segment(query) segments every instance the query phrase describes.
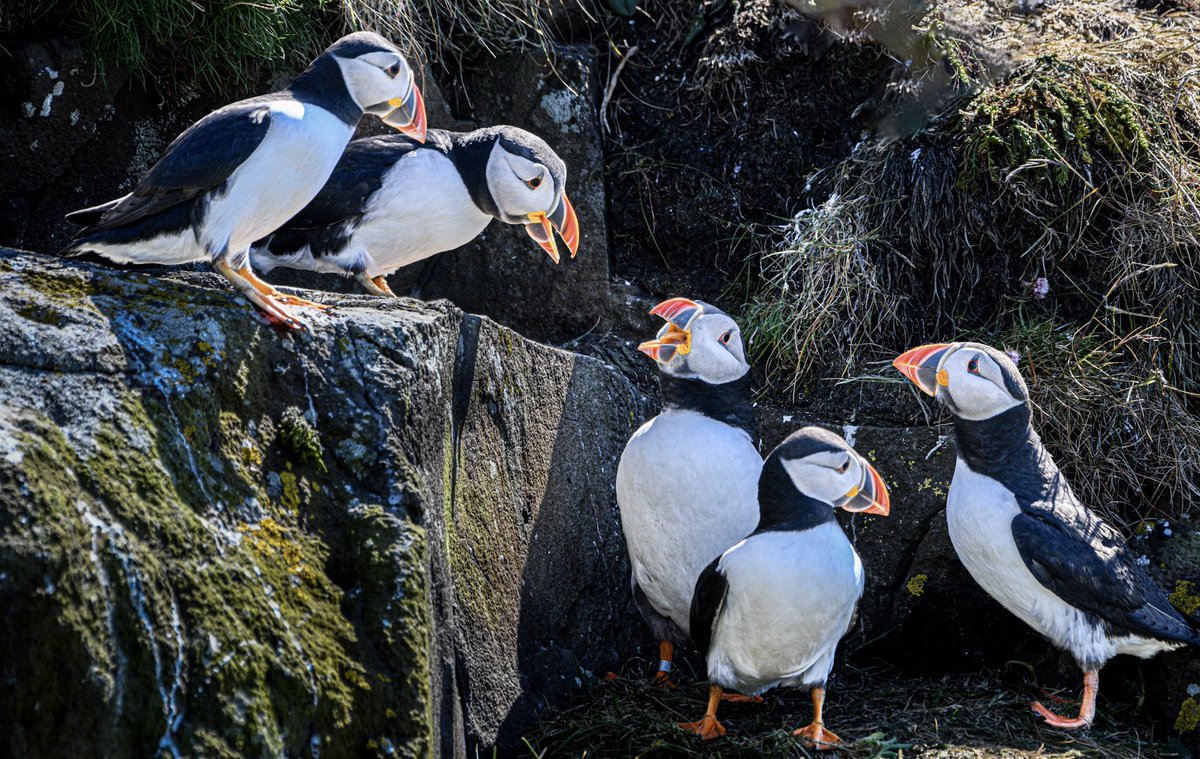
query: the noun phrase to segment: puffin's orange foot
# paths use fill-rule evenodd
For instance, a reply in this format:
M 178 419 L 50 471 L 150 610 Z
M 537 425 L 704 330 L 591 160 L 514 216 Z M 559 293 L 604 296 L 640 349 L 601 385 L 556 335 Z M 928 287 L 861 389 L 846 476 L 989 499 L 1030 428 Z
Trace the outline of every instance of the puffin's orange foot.
M 670 678 L 670 673 L 659 670 L 661 671 L 656 672 L 652 680 L 653 683 L 658 687 L 674 690 L 678 687 Z
M 312 308 L 324 311 L 333 309 L 333 307 L 313 302 L 306 299 L 284 293 L 278 290 L 268 283 L 258 278 L 247 266 L 236 271 L 239 275 L 253 286 L 260 294 L 277 302 L 288 305 Z
M 317 303 L 300 297 L 276 291 L 274 295 L 270 296 L 276 300 L 288 305 L 310 308 L 322 311 L 331 311 L 335 310 L 335 306 Z
M 608 681 L 614 681 L 620 678 L 615 672 L 608 672 L 603 678 L 603 680 Z
M 726 730 L 714 716 L 706 715 L 700 721 L 688 723 L 678 723 L 677 726 L 682 729 L 695 734 L 706 740 L 711 740 L 717 738 L 726 734 Z
M 811 743 L 818 751 L 832 750 L 842 743 L 841 739 L 834 733 L 826 728 L 822 724 L 814 722 L 793 732 L 793 735 Z
M 1032 710 L 1043 718 L 1048 725 L 1063 729 L 1075 729 L 1088 727 L 1093 720 L 1082 715 L 1073 719 L 1069 719 L 1056 714 L 1041 704 L 1040 702 L 1034 701 L 1031 705 Z
M 743 694 L 733 693 L 726 691 L 721 696 L 722 700 L 731 703 L 763 703 L 763 698 L 760 696 L 748 696 Z

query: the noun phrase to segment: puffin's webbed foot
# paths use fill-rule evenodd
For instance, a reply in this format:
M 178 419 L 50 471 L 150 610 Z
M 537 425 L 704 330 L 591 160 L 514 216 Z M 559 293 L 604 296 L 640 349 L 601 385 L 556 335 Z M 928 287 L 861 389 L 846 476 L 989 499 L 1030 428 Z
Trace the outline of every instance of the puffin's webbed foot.
M 721 723 L 717 720 L 715 716 L 706 714 L 700 721 L 688 723 L 677 723 L 677 726 L 682 729 L 695 734 L 706 740 L 711 740 L 725 735 L 727 731 Z
M 306 324 L 283 305 L 264 294 L 249 280 L 233 269 L 225 259 L 219 258 L 213 262 L 214 269 L 231 283 L 241 296 L 257 308 L 269 322 L 291 329 L 298 330 L 306 329 Z
M 842 739 L 819 722 L 815 722 L 794 731 L 793 735 L 813 744 L 813 747 L 820 751 L 833 749 L 842 743 Z
M 762 696 L 750 696 L 738 693 L 724 692 L 722 695 L 722 700 L 731 703 L 752 703 L 759 704 L 764 702 Z
M 1037 701 L 1031 702 L 1031 707 L 1034 712 L 1039 715 L 1051 726 L 1063 729 L 1076 729 L 1089 727 L 1094 720 L 1096 698 L 1098 691 L 1098 670 L 1090 670 L 1084 673 L 1084 688 L 1078 716 L 1074 718 L 1067 718 L 1056 714 Z
M 334 310 L 333 306 L 316 303 L 300 297 L 281 292 L 268 283 L 260 279 L 246 266 L 236 272 L 245 279 L 261 294 L 266 297 L 283 304 L 316 309 L 323 311 Z
M 384 275 L 380 275 L 375 277 L 371 277 L 365 273 L 357 274 L 357 279 L 367 292 L 371 294 L 383 297 L 397 297 L 388 284 Z

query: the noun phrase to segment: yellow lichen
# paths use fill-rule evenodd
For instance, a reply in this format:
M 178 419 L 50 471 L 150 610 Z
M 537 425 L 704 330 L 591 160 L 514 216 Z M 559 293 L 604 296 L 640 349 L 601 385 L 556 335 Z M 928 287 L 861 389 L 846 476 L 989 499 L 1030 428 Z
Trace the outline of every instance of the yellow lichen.
M 1174 725 L 1174 729 L 1181 734 L 1193 731 L 1200 725 L 1200 706 L 1193 697 L 1189 697 L 1182 702 Z
M 926 574 L 918 574 L 913 576 L 907 581 L 906 586 L 907 590 L 915 597 L 921 596 L 924 592 L 926 582 L 928 578 Z
M 173 363 L 174 368 L 178 371 L 184 382 L 188 384 L 194 384 L 198 374 L 197 370 L 186 360 L 182 358 L 177 358 Z
M 1200 609 L 1200 594 L 1194 593 L 1194 586 L 1192 582 L 1184 580 L 1178 580 L 1173 593 L 1169 597 L 1169 601 L 1178 609 L 1185 614 L 1191 614 Z
M 295 474 L 289 471 L 285 471 L 280 474 L 282 485 L 282 493 L 280 499 L 281 504 L 287 511 L 294 513 L 298 511 L 301 504 L 300 490 L 298 480 Z

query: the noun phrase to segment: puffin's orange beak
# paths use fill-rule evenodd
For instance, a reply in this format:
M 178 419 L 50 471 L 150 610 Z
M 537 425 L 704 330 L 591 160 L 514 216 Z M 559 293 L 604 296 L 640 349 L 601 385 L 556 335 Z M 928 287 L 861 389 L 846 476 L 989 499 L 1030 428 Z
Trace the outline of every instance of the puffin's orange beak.
M 890 514 L 890 497 L 882 478 L 876 469 L 864 458 L 859 456 L 863 471 L 862 482 L 848 493 L 839 507 L 849 512 L 874 514 L 885 516 Z
M 564 191 L 554 211 L 550 213 L 536 212 L 528 214 L 530 221 L 525 227 L 527 234 L 541 246 L 556 264 L 560 261 L 554 234 L 557 230 L 570 252 L 572 258 L 576 257 L 580 236 L 578 220 L 574 207 Z
M 938 385 L 947 387 L 948 381 L 945 371 L 939 370 L 939 363 L 953 344 L 928 344 L 911 349 L 893 360 L 893 364 L 903 375 L 929 396 L 935 396 Z
M 414 82 L 412 90 L 406 98 L 394 98 L 388 101 L 389 105 L 394 109 L 382 118 L 383 122 L 397 129 L 407 136 L 421 143 L 426 142 L 427 128 L 427 119 L 424 101 L 418 86 Z
M 637 349 L 662 364 L 667 362 L 675 355 L 687 355 L 691 350 L 691 332 L 689 328 L 692 320 L 702 312 L 704 306 L 686 298 L 679 297 L 666 300 L 655 306 L 649 313 L 667 320 L 667 324 L 661 329 L 655 339 L 642 343 Z

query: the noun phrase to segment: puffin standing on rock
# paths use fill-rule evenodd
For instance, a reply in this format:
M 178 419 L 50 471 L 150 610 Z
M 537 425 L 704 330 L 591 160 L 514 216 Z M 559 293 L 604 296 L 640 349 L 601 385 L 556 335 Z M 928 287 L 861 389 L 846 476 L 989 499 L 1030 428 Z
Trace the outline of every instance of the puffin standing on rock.
M 754 422 L 750 394 L 750 374 L 737 324 L 726 314 L 713 306 L 680 297 L 661 302 L 650 313 L 668 320 L 655 339 L 641 344 L 638 349 L 656 361 L 661 373 L 663 411 L 636 431 L 623 450 L 617 471 L 616 494 L 632 570 L 631 583 L 636 605 L 660 643 L 660 666 L 655 678 L 668 686 L 675 646 L 688 634 L 693 593 L 697 576 L 710 561 L 753 530 L 758 520 L 757 484 L 763 461 L 751 438 Z
M 835 519 L 834 509 L 887 516 L 890 510 L 889 494 L 877 470 L 837 435 L 817 427 L 806 427 L 792 434 L 766 457 L 758 484 L 759 522 L 754 532 L 713 560 L 698 578 L 690 611 L 691 637 L 705 656 L 711 685 L 707 712 L 700 721 L 678 725 L 708 740 L 726 734 L 715 714 L 726 687 L 755 695 L 779 685 L 811 687 L 813 722 L 793 733 L 824 751 L 842 741 L 822 723 L 825 686 L 839 641 L 850 628 L 865 585 L 861 559 Z
M 425 142 L 398 135 L 364 138 L 351 143 L 324 188 L 308 206 L 269 237 L 254 244 L 251 255 L 255 267 L 266 273 L 277 266 L 352 275 L 373 295 L 393 296 L 384 278 L 398 268 L 465 244 L 480 234 L 493 218 L 522 226 L 557 264 L 560 259 L 554 233 L 559 232 L 573 258 L 579 245 L 579 229 L 575 211 L 565 192 L 566 165 L 541 138 L 517 127 L 498 126 L 464 133 L 431 129 Z
M 1028 391 L 1013 361 L 1005 353 L 976 342 L 922 345 L 896 358 L 893 364 L 922 391 L 944 403 L 952 415 L 958 449 L 956 467 L 947 498 L 947 523 L 955 551 L 974 579 L 1003 606 L 1074 657 L 1085 674 L 1080 712 L 1073 718 L 1058 716 L 1037 701 L 1030 706 L 1051 725 L 1060 728 L 1086 728 L 1094 719 L 1099 670 L 1112 657 L 1124 653 L 1144 658 L 1188 644 L 1200 646 L 1200 630 L 1170 604 L 1165 594 L 1137 564 L 1118 533 L 1078 500 L 1032 426 Z
M 233 103 L 210 113 L 181 134 L 129 195 L 67 215 L 67 220 L 85 225 L 63 254 L 92 252 L 117 263 L 178 264 L 206 260 L 269 319 L 296 329 L 304 325 L 286 306 L 324 307 L 280 292 L 256 277 L 248 262 L 250 244 L 277 229 L 310 202 L 329 178 L 362 116 L 367 112 L 420 141 L 427 131 L 424 104 L 407 61 L 397 48 L 378 34 L 362 32 L 342 37 L 312 62 L 285 90 Z

